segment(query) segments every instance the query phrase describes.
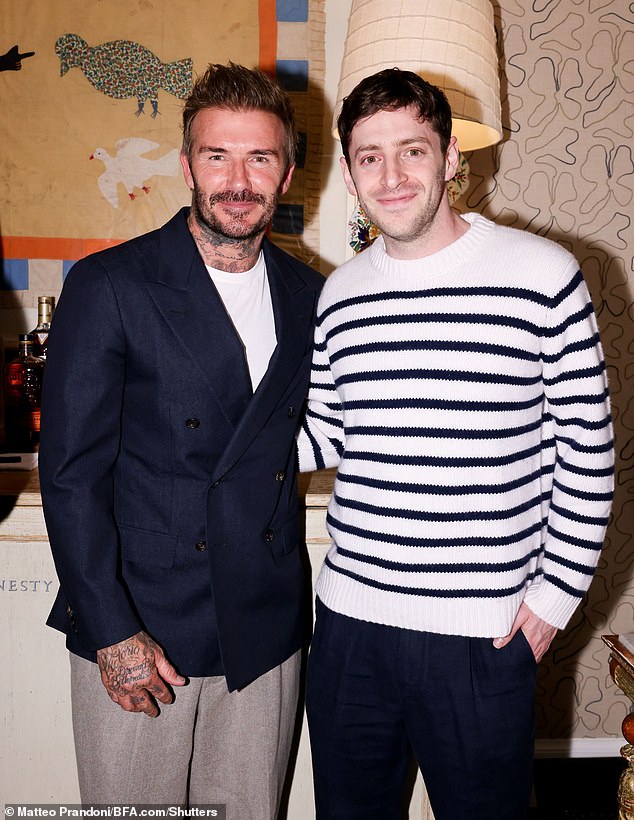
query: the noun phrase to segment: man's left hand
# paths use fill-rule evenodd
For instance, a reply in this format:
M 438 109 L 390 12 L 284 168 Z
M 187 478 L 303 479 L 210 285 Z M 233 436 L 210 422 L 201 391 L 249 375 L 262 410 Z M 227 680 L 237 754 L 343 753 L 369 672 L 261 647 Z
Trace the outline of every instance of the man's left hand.
M 513 638 L 517 632 L 521 628 L 533 652 L 536 661 L 538 664 L 547 651 L 558 630 L 534 614 L 526 604 L 522 603 L 508 635 L 493 639 L 494 646 L 499 649 L 507 645 Z

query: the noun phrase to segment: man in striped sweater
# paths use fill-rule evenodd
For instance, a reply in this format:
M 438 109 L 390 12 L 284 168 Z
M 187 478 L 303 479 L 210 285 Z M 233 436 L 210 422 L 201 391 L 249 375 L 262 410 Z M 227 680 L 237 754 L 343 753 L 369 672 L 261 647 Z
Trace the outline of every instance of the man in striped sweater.
M 609 515 L 613 484 L 613 442 L 605 366 L 591 301 L 576 260 L 560 246 L 543 238 L 494 224 L 478 214 L 459 215 L 450 208 L 446 187 L 457 169 L 459 150 L 451 131 L 451 111 L 443 92 L 411 73 L 391 68 L 363 80 L 345 101 L 339 120 L 344 181 L 382 233 L 372 246 L 330 275 L 320 299 L 308 412 L 299 441 L 300 465 L 303 471 L 339 465 L 327 521 L 333 542 L 317 582 L 317 620 L 309 664 L 307 704 L 312 748 L 318 820 L 398 817 L 411 749 L 422 771 L 436 820 L 517 820 L 527 813 L 532 777 L 534 686 L 537 663 L 584 596 L 597 563 Z

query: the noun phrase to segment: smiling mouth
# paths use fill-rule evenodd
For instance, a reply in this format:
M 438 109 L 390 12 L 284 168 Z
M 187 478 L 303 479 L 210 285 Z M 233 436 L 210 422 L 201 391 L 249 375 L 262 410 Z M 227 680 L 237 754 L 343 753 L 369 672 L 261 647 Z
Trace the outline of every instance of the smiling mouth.
M 415 193 L 407 193 L 409 194 L 404 194 L 394 197 L 381 197 L 376 199 L 377 203 L 383 206 L 396 206 L 409 204 L 414 199 L 416 195 Z

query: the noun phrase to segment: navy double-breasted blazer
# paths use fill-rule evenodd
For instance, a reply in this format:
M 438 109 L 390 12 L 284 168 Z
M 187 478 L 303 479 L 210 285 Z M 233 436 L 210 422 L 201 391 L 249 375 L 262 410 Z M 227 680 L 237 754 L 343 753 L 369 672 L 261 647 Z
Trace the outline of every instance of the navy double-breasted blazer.
M 40 455 L 40 478 L 45 517 L 61 589 L 47 622 L 66 633 L 69 650 L 94 660 L 96 651 L 145 629 L 163 648 L 180 673 L 192 677 L 218 673 L 218 652 L 229 689 L 240 688 L 288 658 L 302 644 L 306 599 L 305 577 L 298 542 L 294 436 L 308 385 L 315 311 L 322 277 L 265 240 L 263 245 L 275 319 L 277 345 L 264 378 L 253 395 L 243 348 L 202 261 L 186 223 L 188 209 L 184 209 L 160 229 L 77 262 L 67 277 L 51 327 L 45 376 Z

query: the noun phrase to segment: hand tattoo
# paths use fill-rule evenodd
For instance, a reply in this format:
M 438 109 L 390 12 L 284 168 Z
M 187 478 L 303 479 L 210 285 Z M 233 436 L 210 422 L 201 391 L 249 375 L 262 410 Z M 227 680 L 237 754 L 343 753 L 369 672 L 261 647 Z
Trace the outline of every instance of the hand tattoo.
M 149 681 L 155 664 L 157 645 L 149 636 L 142 632 L 122 642 L 98 651 L 97 655 L 98 663 L 106 687 L 117 695 L 126 696 L 138 685 L 142 685 L 143 680 Z

